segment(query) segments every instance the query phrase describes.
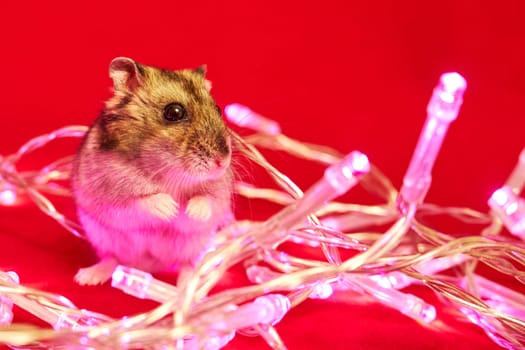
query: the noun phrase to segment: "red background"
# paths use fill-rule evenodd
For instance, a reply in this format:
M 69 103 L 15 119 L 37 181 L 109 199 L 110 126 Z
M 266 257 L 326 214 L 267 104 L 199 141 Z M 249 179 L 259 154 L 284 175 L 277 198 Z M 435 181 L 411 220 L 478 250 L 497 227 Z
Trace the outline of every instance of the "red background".
M 220 105 L 238 101 L 278 121 L 286 134 L 307 141 L 326 144 L 345 152 L 359 148 L 399 186 L 424 120 L 426 103 L 441 72 L 456 70 L 465 76 L 469 85 L 460 117 L 452 125 L 434 170 L 434 181 L 427 200 L 441 204 L 466 206 L 486 212 L 486 199 L 497 186 L 503 184 L 524 144 L 525 86 L 525 1 L 490 2 L 445 0 L 437 2 L 411 1 L 323 1 L 317 4 L 298 1 L 174 1 L 93 2 L 89 4 L 3 1 L 0 10 L 0 116 L 0 155 L 10 154 L 30 138 L 68 124 L 89 124 L 97 116 L 112 84 L 107 74 L 108 63 L 114 56 L 129 56 L 142 63 L 176 69 L 207 64 L 215 98 Z M 278 328 L 290 349 L 387 349 L 498 348 L 479 329 L 467 323 L 455 321 L 450 310 L 423 288 L 413 289 L 437 304 L 440 312 L 437 325 L 427 329 L 394 311 L 374 304 L 362 304 L 336 296 L 332 301 L 310 301 L 291 312 Z M 14 208 L 0 208 L 0 268 L 17 270 L 25 284 L 66 295 L 80 306 L 118 316 L 148 309 L 154 304 L 137 302 L 108 287 L 78 287 L 71 280 L 77 268 L 95 261 L 89 247 L 69 234 L 29 204 Z M 303 187 L 311 183 L 320 174 L 309 165 L 295 164 L 283 156 L 275 161 Z M 55 148 L 35 154 L 25 165 L 37 166 L 65 150 L 72 154 L 76 146 L 68 144 L 60 150 Z M 230 345 L 230 349 L 266 348 L 261 340 L 240 338 Z M 242 215 L 259 215 L 253 208 L 238 208 Z M 64 210 L 71 211 L 71 202 L 64 201 Z M 30 320 L 22 312 L 16 320 Z

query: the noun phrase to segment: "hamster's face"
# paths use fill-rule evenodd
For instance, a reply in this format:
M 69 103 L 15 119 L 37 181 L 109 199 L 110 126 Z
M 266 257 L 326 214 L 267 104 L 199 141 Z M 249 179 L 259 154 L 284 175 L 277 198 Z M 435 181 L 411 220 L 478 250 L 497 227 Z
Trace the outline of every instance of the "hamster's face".
M 140 65 L 128 58 L 117 58 L 111 63 L 110 74 L 115 84 L 115 94 L 106 104 L 106 108 L 99 121 L 101 136 L 100 144 L 101 150 L 114 151 L 141 166 L 150 175 L 158 175 L 183 176 L 186 181 L 210 179 L 221 176 L 230 165 L 231 151 L 231 143 L 228 130 L 223 121 L 220 110 L 210 95 L 210 83 L 205 79 L 203 69 L 171 71 Z

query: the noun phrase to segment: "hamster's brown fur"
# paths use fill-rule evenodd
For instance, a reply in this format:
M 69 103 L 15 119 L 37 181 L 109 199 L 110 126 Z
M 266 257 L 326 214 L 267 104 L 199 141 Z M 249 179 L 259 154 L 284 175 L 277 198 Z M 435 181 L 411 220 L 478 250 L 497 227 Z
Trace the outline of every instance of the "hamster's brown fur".
M 167 270 L 181 265 L 194 263 L 206 249 L 218 228 L 232 219 L 231 200 L 233 176 L 230 164 L 231 156 L 231 144 L 229 132 L 210 93 L 210 83 L 205 79 L 203 69 L 171 71 L 141 65 L 128 58 L 118 57 L 111 62 L 110 75 L 114 82 L 114 94 L 106 103 L 105 108 L 88 132 L 81 146 L 73 166 L 72 184 L 79 217 L 88 238 L 102 261 L 88 268 L 80 269 L 75 278 L 80 284 L 99 284 L 108 279 L 117 263 L 151 271 Z M 174 112 L 166 112 L 170 104 L 176 104 L 176 117 L 184 115 L 180 120 L 167 120 Z

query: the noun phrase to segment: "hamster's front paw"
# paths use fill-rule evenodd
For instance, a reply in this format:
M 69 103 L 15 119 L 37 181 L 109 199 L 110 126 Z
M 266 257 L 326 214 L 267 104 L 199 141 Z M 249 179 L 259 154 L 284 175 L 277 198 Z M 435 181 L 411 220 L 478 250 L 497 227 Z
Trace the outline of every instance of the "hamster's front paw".
M 74 278 L 76 282 L 80 285 L 97 285 L 105 283 L 112 275 L 113 272 L 119 263 L 113 258 L 109 257 L 103 259 L 96 264 L 86 268 L 81 268 L 76 274 Z
M 165 220 L 169 220 L 177 216 L 178 212 L 178 204 L 169 194 L 163 193 L 160 193 L 152 195 L 140 199 L 139 202 L 141 207 L 153 215 L 161 219 Z
M 196 220 L 201 221 L 207 221 L 211 217 L 212 213 L 212 204 L 209 198 L 202 196 L 195 196 L 189 200 L 187 205 L 186 210 L 187 215 Z

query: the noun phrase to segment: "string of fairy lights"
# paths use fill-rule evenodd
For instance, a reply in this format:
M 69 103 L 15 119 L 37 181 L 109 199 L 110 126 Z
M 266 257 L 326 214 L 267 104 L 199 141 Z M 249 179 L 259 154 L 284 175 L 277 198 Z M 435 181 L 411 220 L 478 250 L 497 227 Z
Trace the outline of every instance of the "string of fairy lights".
M 248 158 L 266 170 L 276 183 L 277 188 L 263 188 L 239 180 L 234 188 L 240 196 L 260 199 L 281 205 L 282 209 L 263 222 L 240 220 L 217 233 L 213 247 L 195 267 L 181 269 L 176 286 L 159 280 L 149 273 L 125 266 L 118 266 L 112 277 L 112 286 L 138 298 L 155 300 L 158 306 L 146 312 L 118 319 L 78 307 L 63 296 L 29 287 L 15 271 L 0 271 L 0 341 L 14 349 L 31 348 L 118 349 L 138 348 L 161 349 L 221 349 L 237 336 L 259 335 L 274 349 L 287 349 L 275 327 L 289 311 L 309 298 L 328 299 L 334 292 L 365 295 L 420 322 L 430 324 L 439 316 L 434 305 L 403 289 L 409 285 L 420 284 L 427 286 L 481 328 L 496 344 L 508 349 L 524 348 L 525 344 L 525 296 L 518 292 L 476 273 L 477 264 L 487 264 L 498 274 L 511 276 L 525 284 L 525 200 L 519 196 L 525 184 L 525 148 L 508 179 L 488 200 L 491 212 L 483 213 L 467 208 L 437 206 L 423 201 L 431 184 L 432 168 L 448 129 L 459 113 L 467 83 L 458 73 L 448 73 L 441 76 L 427 108 L 427 118 L 400 191 L 360 152 L 354 151 L 345 156 L 328 147 L 303 143 L 282 134 L 279 124 L 237 104 L 227 106 L 224 113 L 230 122 L 256 132 L 243 138 L 233 133 L 235 147 Z M 22 172 L 17 170 L 17 162 L 26 155 L 60 138 L 81 138 L 88 129 L 83 126 L 69 126 L 30 140 L 14 154 L 0 157 L 0 205 L 16 206 L 22 197 L 28 197 L 45 213 L 77 237 L 83 238 L 82 228 L 57 210 L 47 195 L 71 195 L 68 186 L 63 184 L 70 176 L 71 156 L 60 159 L 39 170 Z M 293 156 L 328 166 L 322 178 L 304 192 L 285 174 L 270 164 L 260 152 L 259 148 L 284 151 Z M 426 225 L 417 218 L 421 215 L 445 215 L 482 229 L 459 238 Z M 212 289 L 231 267 L 242 262 L 251 285 L 210 293 Z M 342 202 L 335 200 L 357 184 L 382 198 L 381 204 L 371 205 Z M 14 322 L 15 305 L 49 324 L 48 328 Z M 321 250 L 324 260 L 303 256 L 301 248 L 290 252 L 281 248 L 284 242 Z M 344 260 L 341 251 L 353 252 Z M 375 227 L 387 227 L 383 232 Z

